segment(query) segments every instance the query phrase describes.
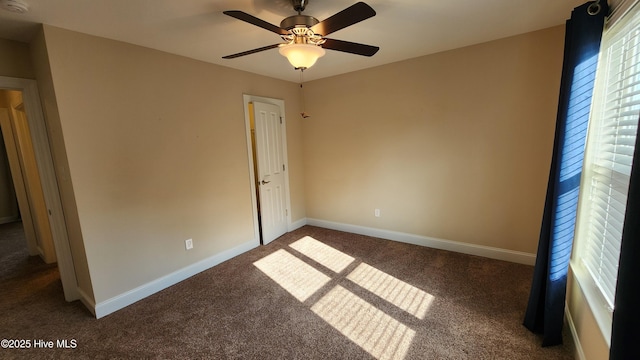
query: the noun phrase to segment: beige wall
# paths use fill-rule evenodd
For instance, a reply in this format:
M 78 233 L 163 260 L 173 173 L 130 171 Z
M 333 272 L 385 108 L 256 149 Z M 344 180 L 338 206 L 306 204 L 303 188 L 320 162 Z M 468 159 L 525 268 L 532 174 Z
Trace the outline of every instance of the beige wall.
M 94 302 L 93 286 L 91 281 L 84 243 L 80 228 L 73 186 L 69 176 L 67 156 L 61 126 L 53 80 L 50 66 L 44 33 L 42 29 L 31 42 L 30 49 L 44 116 L 49 139 L 49 144 L 53 160 L 61 202 L 63 208 L 69 245 L 71 251 L 78 289 L 88 301 Z
M 59 117 L 60 132 L 68 161 L 68 182 L 72 183 L 81 234 L 96 302 L 102 302 L 192 264 L 253 240 L 251 194 L 242 98 L 243 93 L 284 99 L 286 107 L 293 221 L 304 218 L 302 164 L 299 136 L 301 129 L 296 113 L 298 89 L 295 84 L 262 77 L 128 44 L 45 26 L 44 34 Z M 194 238 L 194 250 L 184 251 L 184 239 Z
M 46 26 L 31 48 L 47 118 L 65 211 L 73 210 L 68 223 L 74 256 L 81 253 L 79 282 L 101 302 L 250 240 L 252 233 L 249 173 L 241 97 L 243 93 L 285 99 L 286 105 L 293 221 L 314 218 L 531 253 L 535 253 L 550 162 L 562 57 L 563 26 L 307 83 L 305 87 L 309 119 L 300 120 L 298 86 L 292 84 L 131 45 Z M 568 295 L 586 342 L 597 330 L 584 314 L 584 300 L 572 293 Z M 586 358 L 597 358 L 603 349 L 589 345 Z M 183 240 L 193 237 L 195 249 L 185 253 Z M 383 210 L 380 219 L 373 216 L 374 207 Z
M 334 77 L 310 82 L 305 87 L 308 111 L 313 116 L 304 122 L 305 193 L 307 217 L 529 253 L 536 251 L 551 155 L 563 50 L 563 26 L 544 30 Z M 374 208 L 381 208 L 381 218 L 374 217 Z
M 4 76 L 33 79 L 34 77 L 34 72 L 32 68 L 29 48 L 28 44 L 0 38 L 0 76 Z

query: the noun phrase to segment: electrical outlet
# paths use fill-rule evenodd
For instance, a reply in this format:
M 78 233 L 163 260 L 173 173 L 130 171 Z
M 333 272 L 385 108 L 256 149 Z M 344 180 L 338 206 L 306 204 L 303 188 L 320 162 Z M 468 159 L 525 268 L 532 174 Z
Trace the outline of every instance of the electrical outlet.
M 380 209 L 375 209 L 374 212 L 375 217 L 380 217 L 381 215 L 381 213 Z
M 194 249 L 193 248 L 193 241 L 192 239 L 189 239 L 185 240 L 185 246 L 186 250 Z

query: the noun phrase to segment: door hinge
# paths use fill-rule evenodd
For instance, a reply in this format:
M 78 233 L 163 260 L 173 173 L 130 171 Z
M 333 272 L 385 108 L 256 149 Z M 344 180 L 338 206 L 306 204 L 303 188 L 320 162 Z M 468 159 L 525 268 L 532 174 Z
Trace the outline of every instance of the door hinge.
M 282 168 L 283 166 L 283 171 L 286 171 L 285 166 L 285 164 L 283 164 Z
M 283 120 L 281 116 L 280 118 L 280 124 L 284 123 L 283 122 Z

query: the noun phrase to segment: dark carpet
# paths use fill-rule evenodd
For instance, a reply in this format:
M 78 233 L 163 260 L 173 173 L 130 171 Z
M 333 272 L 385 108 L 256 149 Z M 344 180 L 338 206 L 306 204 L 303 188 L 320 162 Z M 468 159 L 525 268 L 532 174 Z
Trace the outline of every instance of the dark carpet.
M 521 326 L 533 271 L 532 267 L 308 226 L 287 234 L 268 245 L 252 250 L 101 319 L 95 320 L 80 302 L 64 302 L 57 268 L 28 255 L 20 223 L 0 224 L 0 339 L 23 340 L 21 345 L 31 344 L 25 349 L 0 349 L 1 359 L 44 359 L 49 358 L 96 359 L 512 359 L 572 359 L 574 349 L 570 337 L 565 334 L 565 346 L 541 348 L 541 339 Z M 53 342 L 53 349 L 43 348 L 49 341 Z

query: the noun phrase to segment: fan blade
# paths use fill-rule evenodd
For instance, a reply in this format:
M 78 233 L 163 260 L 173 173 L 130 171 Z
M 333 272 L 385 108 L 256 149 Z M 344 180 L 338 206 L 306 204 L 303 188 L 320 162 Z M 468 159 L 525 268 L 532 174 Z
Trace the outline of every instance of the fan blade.
M 350 53 L 369 57 L 374 55 L 379 49 L 379 47 L 339 40 L 324 38 L 325 42 L 322 46 L 323 48 L 328 49 Z
M 246 22 L 262 28 L 280 35 L 286 35 L 290 33 L 288 31 L 277 26 L 260 19 L 244 12 L 237 10 L 231 10 L 227 11 L 223 11 L 223 14 L 227 15 Z
M 276 48 L 281 44 L 275 44 L 271 45 L 246 51 L 243 52 L 225 56 L 224 55 L 223 59 L 231 59 L 243 56 L 248 55 L 259 52 L 275 48 Z
M 314 33 L 324 36 L 367 19 L 376 15 L 376 13 L 373 8 L 363 2 L 359 2 L 341 11 L 313 26 L 311 29 Z

